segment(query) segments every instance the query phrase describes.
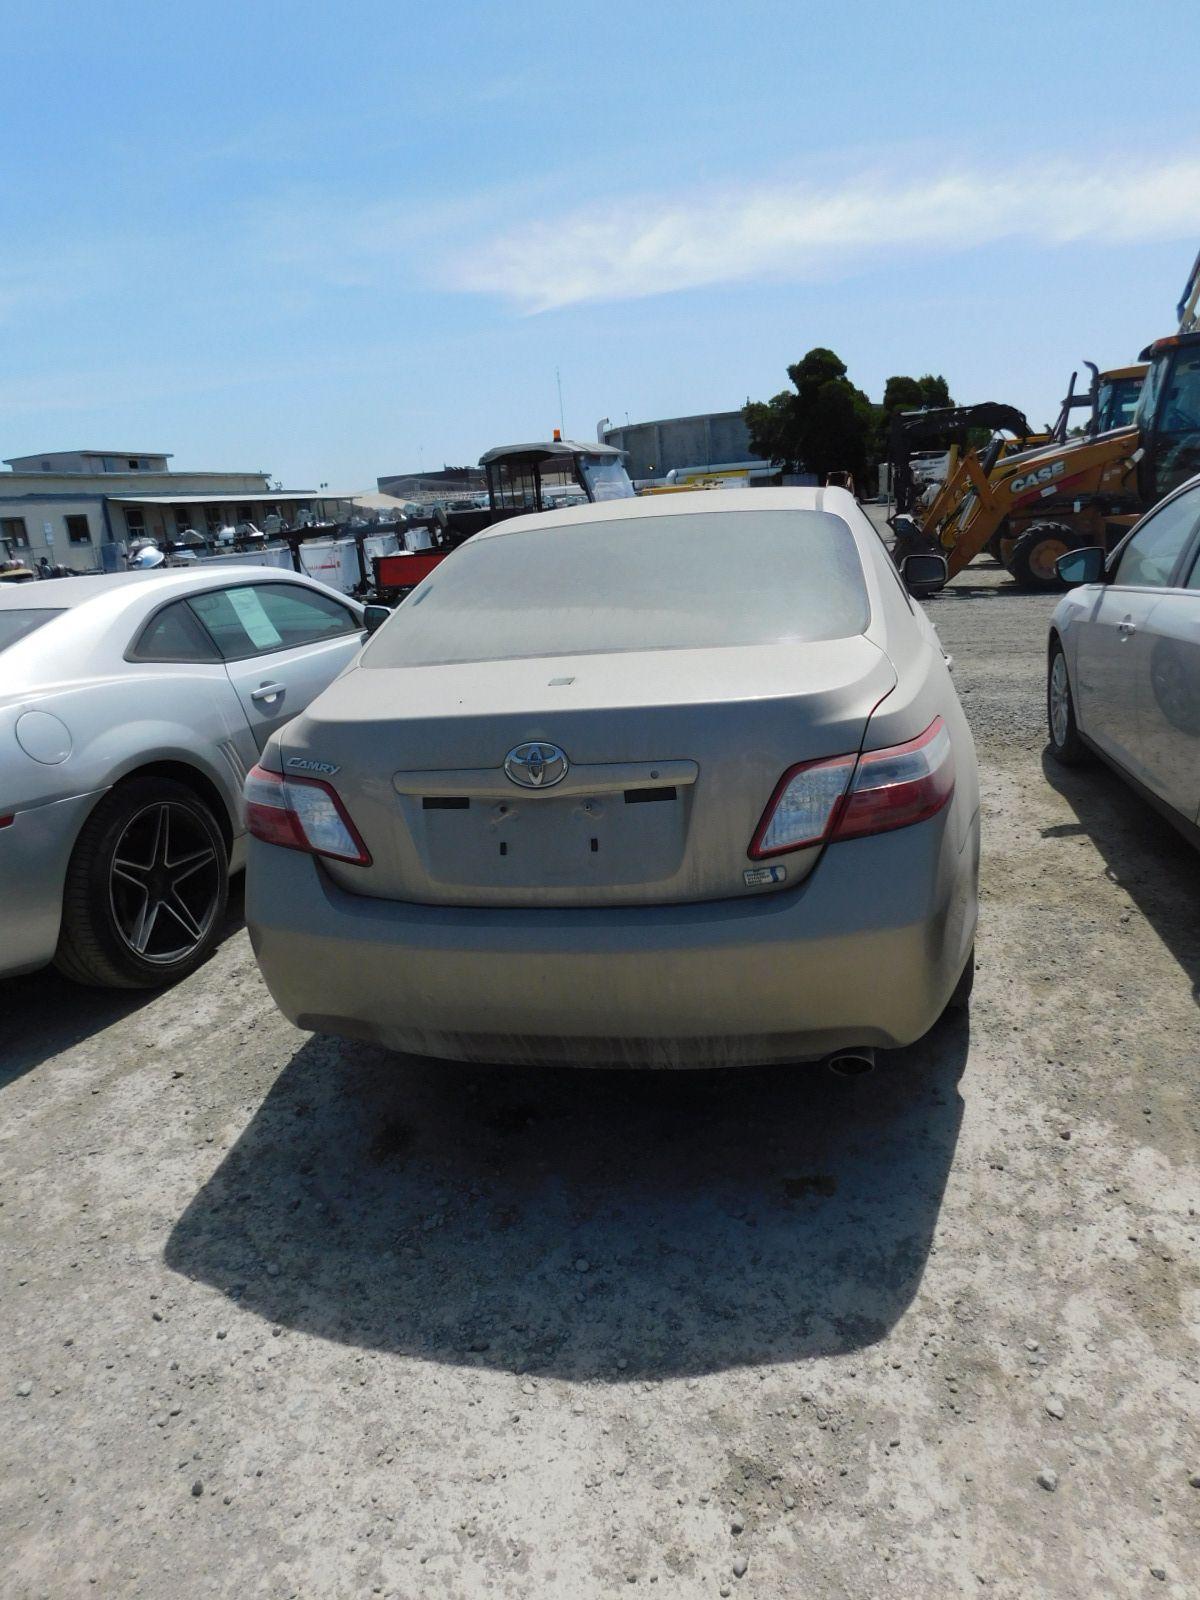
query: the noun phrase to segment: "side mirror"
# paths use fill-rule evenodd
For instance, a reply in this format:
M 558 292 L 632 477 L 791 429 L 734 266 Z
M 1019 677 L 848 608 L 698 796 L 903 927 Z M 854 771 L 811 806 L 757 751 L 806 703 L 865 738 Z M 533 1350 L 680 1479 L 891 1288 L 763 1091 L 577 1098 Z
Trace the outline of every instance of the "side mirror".
M 1093 546 L 1067 552 L 1056 561 L 1056 570 L 1061 582 L 1074 586 L 1098 582 L 1103 579 L 1107 554 L 1102 547 Z
M 916 553 L 903 558 L 900 567 L 901 577 L 909 593 L 918 598 L 923 598 L 938 592 L 948 583 L 948 563 L 943 555 L 932 553 Z
M 391 609 L 385 605 L 377 604 L 369 604 L 365 607 L 363 620 L 366 631 L 369 636 L 375 633 L 392 615 Z

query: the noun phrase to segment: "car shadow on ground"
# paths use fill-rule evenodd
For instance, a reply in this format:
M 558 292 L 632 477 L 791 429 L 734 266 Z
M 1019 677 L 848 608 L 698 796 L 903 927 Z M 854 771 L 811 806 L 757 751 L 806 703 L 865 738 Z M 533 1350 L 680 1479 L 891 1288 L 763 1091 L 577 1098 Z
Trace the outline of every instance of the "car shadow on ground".
M 886 1058 L 872 1076 L 847 1081 L 818 1066 L 688 1073 L 465 1067 L 315 1038 L 302 1045 L 214 1176 L 192 1201 L 170 1235 L 165 1258 L 174 1270 L 215 1287 L 275 1324 L 354 1346 L 513 1371 L 599 1381 L 684 1374 L 857 1350 L 883 1337 L 910 1304 L 923 1272 L 962 1120 L 958 1083 L 968 1055 L 969 1024 L 955 1014 L 917 1045 Z
M 24 976 L 0 980 L 0 1090 L 58 1054 L 105 1030 L 153 1001 L 161 991 L 92 988 L 65 980 L 52 966 Z M 228 907 L 217 946 L 244 926 L 244 878 L 240 874 L 231 882 Z
M 1046 782 L 1064 798 L 1077 817 L 1079 829 L 1088 835 L 1103 856 L 1108 878 L 1125 889 L 1189 979 L 1194 999 L 1200 1001 L 1200 855 L 1166 819 L 1096 756 L 1077 768 L 1065 768 L 1045 749 L 1042 762 Z M 1051 836 L 1061 836 L 1066 825 L 1044 831 Z

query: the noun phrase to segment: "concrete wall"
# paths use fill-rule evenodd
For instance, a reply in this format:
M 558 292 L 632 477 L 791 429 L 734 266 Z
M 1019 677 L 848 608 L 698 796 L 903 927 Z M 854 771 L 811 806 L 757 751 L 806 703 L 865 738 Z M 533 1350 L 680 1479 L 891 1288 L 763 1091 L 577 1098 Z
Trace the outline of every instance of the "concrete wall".
M 233 516 L 240 501 L 270 499 L 268 476 L 255 473 L 42 473 L 0 473 L 0 519 L 23 518 L 29 541 L 28 548 L 13 548 L 13 558 L 35 562 L 43 556 L 53 565 L 64 565 L 84 572 L 101 569 L 100 546 L 111 539 L 127 541 L 129 533 L 121 507 L 108 505 L 107 496 L 140 492 L 146 494 L 210 494 Z M 171 508 L 147 506 L 142 510 L 147 533 L 153 538 L 175 529 Z M 88 517 L 90 537 L 87 543 L 72 543 L 64 521 L 69 514 Z M 203 531 L 203 508 L 197 508 L 197 531 Z
M 633 424 L 604 430 L 605 442 L 627 452 L 627 467 L 631 477 L 637 479 L 662 477 L 671 469 L 760 460 L 751 452 L 748 433 L 740 410 Z
M 223 494 L 262 493 L 269 489 L 269 476 L 261 473 L 237 472 L 110 472 L 98 473 L 23 471 L 0 472 L 0 500 L 21 494 L 46 494 L 97 493 L 120 495 L 124 493 L 157 494 L 213 494 L 216 498 Z
M 0 496 L 0 534 L 7 535 L 7 528 L 2 525 L 12 518 L 23 519 L 28 539 L 28 547 L 13 546 L 7 536 L 4 540 L 4 551 L 10 550 L 13 559 L 35 563 L 42 555 L 53 565 L 64 565 L 82 571 L 97 570 L 100 565 L 99 547 L 109 538 L 103 497 L 91 493 L 47 499 L 10 499 Z M 73 543 L 67 531 L 66 518 L 71 515 L 87 517 L 90 539 L 84 543 Z

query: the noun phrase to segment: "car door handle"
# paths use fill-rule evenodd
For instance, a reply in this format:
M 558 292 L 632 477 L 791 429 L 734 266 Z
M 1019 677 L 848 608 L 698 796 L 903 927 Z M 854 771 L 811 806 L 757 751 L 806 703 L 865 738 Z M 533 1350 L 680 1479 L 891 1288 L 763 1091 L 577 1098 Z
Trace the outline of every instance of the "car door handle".
M 283 695 L 285 691 L 285 685 L 277 683 L 266 683 L 251 692 L 251 699 L 256 702 L 262 702 Z
M 1136 633 L 1137 629 L 1136 624 L 1128 617 L 1118 624 L 1118 631 L 1123 637 L 1127 638 Z

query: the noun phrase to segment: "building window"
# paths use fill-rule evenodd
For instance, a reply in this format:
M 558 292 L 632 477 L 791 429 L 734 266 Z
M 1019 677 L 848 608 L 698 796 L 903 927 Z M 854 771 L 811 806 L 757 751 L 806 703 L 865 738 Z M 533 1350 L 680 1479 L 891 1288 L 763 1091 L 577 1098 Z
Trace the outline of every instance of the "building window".
M 89 520 L 86 515 L 67 515 L 64 519 L 69 542 L 73 544 L 91 544 L 91 536 Z
M 144 511 L 140 508 L 126 507 L 124 513 L 128 533 L 131 538 L 142 538 L 145 534 Z
M 40 463 L 42 472 L 48 472 L 52 470 L 52 464 L 49 460 L 44 460 Z
M 130 470 L 139 470 L 140 466 L 140 461 L 136 458 L 130 458 L 128 461 L 128 466 Z
M 220 505 L 209 505 L 204 508 L 204 515 L 208 536 L 212 539 L 216 538 L 225 521 Z
M 26 523 L 23 517 L 0 518 L 0 539 L 11 548 L 29 548 L 29 539 Z

